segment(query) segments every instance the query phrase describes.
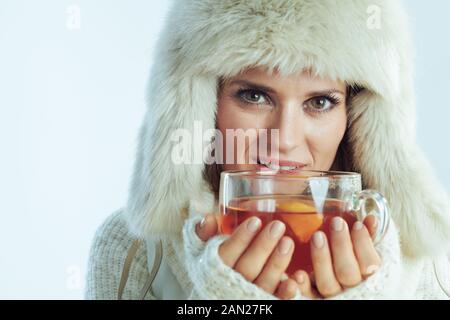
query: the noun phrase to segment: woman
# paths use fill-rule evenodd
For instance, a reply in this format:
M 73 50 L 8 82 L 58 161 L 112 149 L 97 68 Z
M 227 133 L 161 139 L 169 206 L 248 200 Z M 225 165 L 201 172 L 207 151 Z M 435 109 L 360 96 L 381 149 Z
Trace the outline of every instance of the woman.
M 189 298 L 216 299 L 393 299 L 398 298 L 439 299 L 448 297 L 450 275 L 448 261 L 450 238 L 449 199 L 414 141 L 414 99 L 410 42 L 406 16 L 399 2 L 390 0 L 320 1 L 299 0 L 283 1 L 180 0 L 174 2 L 159 42 L 151 80 L 149 109 L 140 132 L 139 149 L 127 206 L 110 216 L 97 232 L 91 251 L 87 283 L 86 298 L 105 299 L 166 299 Z M 361 173 L 364 187 L 377 190 L 385 195 L 390 205 L 392 220 L 385 238 L 375 247 L 369 236 L 377 221 L 355 224 L 352 229 L 339 219 L 334 219 L 331 240 L 319 232 L 312 237 L 311 254 L 317 259 L 311 276 L 300 269 L 289 277 L 284 273 L 293 251 L 292 239 L 284 236 L 285 226 L 277 220 L 263 228 L 257 218 L 244 221 L 231 237 L 217 236 L 217 225 L 212 213 L 217 211 L 218 176 L 221 170 L 254 168 L 273 165 L 268 159 L 258 158 L 256 164 L 247 160 L 249 146 L 258 142 L 259 136 L 250 141 L 231 164 L 177 163 L 173 160 L 173 133 L 178 129 L 195 130 L 196 123 L 222 133 L 229 129 L 278 129 L 279 165 L 303 169 L 355 171 Z M 216 153 L 229 152 L 230 142 L 225 139 L 224 148 Z

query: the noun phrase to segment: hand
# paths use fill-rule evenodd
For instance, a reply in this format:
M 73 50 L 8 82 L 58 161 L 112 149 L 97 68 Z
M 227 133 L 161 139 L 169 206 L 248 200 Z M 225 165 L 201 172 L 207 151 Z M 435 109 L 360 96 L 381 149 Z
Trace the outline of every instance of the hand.
M 219 246 L 219 255 L 225 264 L 241 274 L 244 278 L 258 286 L 267 292 L 273 294 L 281 299 L 295 295 L 297 288 L 296 282 L 291 279 L 282 282 L 281 278 L 290 262 L 294 249 L 294 242 L 290 237 L 283 236 L 286 228 L 283 222 L 277 221 L 273 221 L 268 224 L 261 230 L 261 220 L 256 217 L 251 217 L 243 222 L 237 227 L 232 235 Z M 196 227 L 196 232 L 200 239 L 206 241 L 217 234 L 218 227 L 215 217 L 211 215 L 207 215 Z
M 347 223 L 342 219 L 338 217 L 332 220 L 330 233 L 331 237 L 329 246 L 326 236 L 323 232 L 319 231 L 313 235 L 311 243 L 311 254 L 314 270 L 312 279 L 305 271 L 301 270 L 294 273 L 291 280 L 295 280 L 302 295 L 312 298 L 328 298 L 340 293 L 346 288 L 354 287 L 359 284 L 366 278 L 374 273 L 380 266 L 381 260 L 375 248 L 371 237 L 374 233 L 376 229 L 376 217 L 370 216 L 362 223 L 357 221 L 353 226 L 351 232 L 349 232 Z M 292 298 L 294 294 L 287 292 L 282 292 L 279 294 L 288 299 Z M 287 285 L 280 285 L 281 291 Z

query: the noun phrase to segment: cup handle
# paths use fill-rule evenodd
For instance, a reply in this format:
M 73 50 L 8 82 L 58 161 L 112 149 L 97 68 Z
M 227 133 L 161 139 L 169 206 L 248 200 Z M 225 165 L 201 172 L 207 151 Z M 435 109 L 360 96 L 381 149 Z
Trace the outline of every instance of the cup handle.
M 359 192 L 354 193 L 352 199 L 352 206 L 351 211 L 354 212 L 357 219 L 362 222 L 366 217 L 370 215 L 374 215 L 377 219 L 377 224 L 375 233 L 372 238 L 375 244 L 379 243 L 383 238 L 388 228 L 389 224 L 389 210 L 387 202 L 383 195 L 376 191 L 367 189 Z M 370 203 L 375 204 L 375 209 Z

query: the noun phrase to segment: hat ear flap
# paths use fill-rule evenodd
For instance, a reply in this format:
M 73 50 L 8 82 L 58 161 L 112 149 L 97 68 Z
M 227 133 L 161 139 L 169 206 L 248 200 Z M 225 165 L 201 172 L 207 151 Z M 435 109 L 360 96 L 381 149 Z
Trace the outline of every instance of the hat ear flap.
M 181 69 L 176 70 L 171 75 L 164 72 L 158 73 L 160 69 L 156 68 L 153 78 L 160 78 L 160 82 L 155 80 L 149 94 L 150 105 L 141 128 L 139 136 L 137 158 L 130 188 L 127 206 L 127 219 L 132 231 L 139 236 L 151 235 L 156 236 L 166 236 L 170 234 L 179 232 L 187 215 L 190 200 L 202 197 L 205 191 L 204 183 L 202 175 L 203 167 L 203 155 L 194 155 L 197 149 L 201 151 L 205 148 L 198 148 L 198 143 L 202 144 L 209 139 L 203 140 L 203 131 L 209 128 L 214 128 L 214 122 L 216 109 L 217 93 L 216 78 L 204 76 L 194 76 L 190 77 L 177 74 Z M 189 156 L 180 163 L 174 160 L 174 148 L 177 143 L 182 143 Z M 178 133 L 185 133 L 180 141 Z
M 364 188 L 379 190 L 387 198 L 390 208 L 391 215 L 399 230 L 403 252 L 409 256 L 425 256 L 435 254 L 441 251 L 450 249 L 450 212 L 449 199 L 435 177 L 431 167 L 414 141 L 413 127 L 406 127 L 402 121 L 409 122 L 399 111 L 410 108 L 406 105 L 402 106 L 396 105 L 369 90 L 365 90 L 353 100 L 349 117 L 349 140 L 352 147 L 353 161 L 356 171 L 361 172 Z

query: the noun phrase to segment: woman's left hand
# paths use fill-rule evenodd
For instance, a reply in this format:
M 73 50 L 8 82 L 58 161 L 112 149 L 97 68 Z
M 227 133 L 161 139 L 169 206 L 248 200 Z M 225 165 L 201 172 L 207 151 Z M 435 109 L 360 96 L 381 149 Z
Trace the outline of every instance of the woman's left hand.
M 376 218 L 370 215 L 363 223 L 359 222 L 354 222 L 351 233 L 346 222 L 342 218 L 336 217 L 332 220 L 330 233 L 331 237 L 328 240 L 324 232 L 319 231 L 314 234 L 311 240 L 311 256 L 313 264 L 313 275 L 308 275 L 304 270 L 299 270 L 286 280 L 284 284 L 280 284 L 279 290 L 290 287 L 294 281 L 303 295 L 312 298 L 328 298 L 337 295 L 347 288 L 353 287 L 361 283 L 366 278 L 374 273 L 380 266 L 381 260 L 374 246 L 371 235 L 375 232 L 376 226 Z M 280 292 L 280 295 L 287 299 L 293 298 L 291 289 L 291 293 L 287 293 Z

